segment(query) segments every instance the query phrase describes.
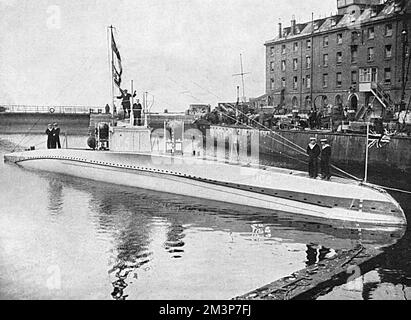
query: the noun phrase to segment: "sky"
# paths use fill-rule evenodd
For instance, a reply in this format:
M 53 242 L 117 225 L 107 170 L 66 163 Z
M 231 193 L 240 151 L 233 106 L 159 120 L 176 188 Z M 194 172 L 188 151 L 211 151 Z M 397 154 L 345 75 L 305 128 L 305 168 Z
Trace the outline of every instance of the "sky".
M 81 105 L 102 107 L 111 101 L 111 84 L 108 59 L 107 26 L 112 25 L 116 28 L 114 35 L 122 58 L 123 70 L 122 86 L 130 91 L 132 79 L 138 98 L 142 99 L 142 92 L 148 92 L 152 112 L 187 110 L 190 104 L 202 103 L 214 106 L 219 102 L 236 100 L 236 87 L 241 85 L 241 77 L 232 75 L 240 72 L 240 54 L 242 55 L 244 72 L 250 72 L 245 76 L 245 97 L 256 97 L 265 93 L 265 42 L 276 37 L 279 20 L 286 28 L 294 15 L 298 22 L 310 21 L 312 11 L 315 18 L 327 16 L 337 11 L 335 0 L 144 0 L 0 0 L 0 104 L 57 105 Z

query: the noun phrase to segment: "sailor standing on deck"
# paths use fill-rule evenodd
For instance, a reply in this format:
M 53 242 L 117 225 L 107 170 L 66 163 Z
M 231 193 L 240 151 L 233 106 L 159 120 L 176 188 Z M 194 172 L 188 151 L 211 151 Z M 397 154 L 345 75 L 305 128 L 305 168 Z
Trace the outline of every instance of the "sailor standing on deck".
M 55 148 L 61 149 L 60 136 L 60 128 L 58 127 L 58 123 L 54 123 L 53 126 L 52 132 L 51 147 L 53 149 L 57 149 Z
M 45 132 L 46 133 L 48 137 L 47 138 L 47 149 L 51 149 L 52 147 L 52 134 L 53 128 L 52 124 L 48 124 L 48 126 Z
M 331 175 L 330 172 L 330 166 L 331 150 L 331 146 L 327 143 L 327 139 L 321 139 L 321 171 L 322 179 L 330 180 Z
M 310 142 L 308 145 L 307 149 L 307 153 L 309 157 L 309 161 L 308 166 L 309 176 L 312 178 L 316 178 L 318 174 L 318 158 L 321 152 L 319 145 L 316 142 L 316 138 L 312 137 L 311 139 L 310 137 Z
M 141 125 L 142 107 L 142 106 L 139 101 L 139 99 L 137 99 L 136 103 L 133 104 L 133 109 L 134 121 L 134 125 L 142 126 Z
M 131 97 L 135 98 L 137 94 L 135 90 L 132 96 L 130 93 L 128 93 L 127 89 L 123 90 L 120 87 L 121 96 L 117 96 L 117 99 L 122 99 L 122 102 L 121 102 L 124 112 L 124 117 L 126 117 L 127 113 L 129 117 L 130 115 L 131 107 L 131 103 L 130 101 Z

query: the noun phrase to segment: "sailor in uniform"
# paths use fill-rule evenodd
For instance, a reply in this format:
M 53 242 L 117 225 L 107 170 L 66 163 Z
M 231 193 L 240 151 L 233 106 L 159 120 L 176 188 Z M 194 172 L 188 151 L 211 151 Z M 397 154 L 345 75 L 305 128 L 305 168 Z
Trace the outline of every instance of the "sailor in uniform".
M 47 149 L 51 149 L 52 147 L 52 142 L 53 136 L 52 138 L 53 132 L 53 128 L 52 124 L 48 124 L 48 126 L 45 133 L 46 133 L 48 137 L 47 140 Z
M 331 175 L 330 172 L 330 166 L 331 150 L 331 146 L 327 143 L 327 139 L 321 139 L 321 171 L 322 179 L 330 180 Z
M 53 128 L 51 134 L 52 135 L 51 142 L 51 148 L 53 149 L 57 149 L 55 148 L 61 149 L 60 136 L 60 128 L 58 127 L 58 123 L 53 123 Z
M 142 126 L 141 125 L 142 107 L 142 106 L 139 101 L 139 99 L 137 99 L 137 102 L 133 104 L 133 109 L 134 121 L 134 125 Z
M 124 112 L 124 117 L 128 116 L 126 115 L 130 116 L 131 107 L 131 103 L 130 101 L 132 97 L 136 97 L 137 94 L 135 90 L 133 94 L 128 93 L 127 89 L 121 90 L 123 89 L 119 88 L 121 95 L 116 97 L 118 98 L 116 99 L 122 99 L 122 102 L 121 102 Z
M 316 178 L 318 174 L 318 158 L 321 152 L 319 145 L 316 142 L 316 138 L 312 137 L 311 139 L 310 137 L 310 142 L 308 145 L 307 149 L 307 153 L 309 157 L 309 161 L 308 166 L 309 176 L 312 178 Z

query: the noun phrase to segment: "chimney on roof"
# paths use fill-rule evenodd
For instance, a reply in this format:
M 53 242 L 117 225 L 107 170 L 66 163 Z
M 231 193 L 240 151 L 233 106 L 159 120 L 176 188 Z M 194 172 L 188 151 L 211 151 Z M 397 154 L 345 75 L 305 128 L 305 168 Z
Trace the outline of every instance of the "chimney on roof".
M 282 38 L 282 24 L 280 21 L 278 24 L 278 34 L 279 38 Z
M 296 22 L 294 14 L 291 21 L 291 35 L 295 35 L 296 33 Z

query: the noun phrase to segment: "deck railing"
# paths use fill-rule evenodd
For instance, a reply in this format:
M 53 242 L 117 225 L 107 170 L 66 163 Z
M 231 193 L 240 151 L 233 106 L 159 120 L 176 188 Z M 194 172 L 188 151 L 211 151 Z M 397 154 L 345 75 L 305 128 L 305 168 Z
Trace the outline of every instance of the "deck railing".
M 0 107 L 5 107 L 5 112 L 22 113 L 52 113 L 83 114 L 96 113 L 100 113 L 104 112 L 103 109 L 104 108 L 92 106 L 46 106 L 24 105 L 0 105 Z

